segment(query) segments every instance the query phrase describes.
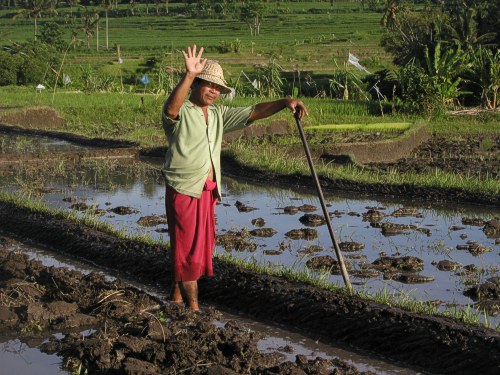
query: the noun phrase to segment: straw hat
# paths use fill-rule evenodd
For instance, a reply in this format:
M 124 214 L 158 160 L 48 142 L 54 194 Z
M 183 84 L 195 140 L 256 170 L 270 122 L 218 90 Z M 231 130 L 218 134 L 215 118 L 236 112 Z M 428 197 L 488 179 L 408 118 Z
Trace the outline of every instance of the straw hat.
M 197 77 L 203 80 L 217 84 L 221 87 L 221 93 L 226 94 L 231 93 L 231 89 L 227 86 L 227 84 L 224 78 L 223 71 L 221 67 L 217 61 L 211 60 L 207 60 L 205 66 L 202 71 Z

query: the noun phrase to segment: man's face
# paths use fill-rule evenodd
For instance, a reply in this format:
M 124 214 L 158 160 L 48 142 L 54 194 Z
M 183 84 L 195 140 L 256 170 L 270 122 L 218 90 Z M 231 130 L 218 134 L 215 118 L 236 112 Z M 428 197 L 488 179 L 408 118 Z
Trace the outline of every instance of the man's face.
M 192 96 L 191 94 L 192 99 L 196 100 L 200 106 L 205 106 L 213 104 L 217 100 L 220 95 L 221 91 L 221 87 L 214 83 L 202 80 L 199 80 L 199 82 L 193 86 L 192 91 Z

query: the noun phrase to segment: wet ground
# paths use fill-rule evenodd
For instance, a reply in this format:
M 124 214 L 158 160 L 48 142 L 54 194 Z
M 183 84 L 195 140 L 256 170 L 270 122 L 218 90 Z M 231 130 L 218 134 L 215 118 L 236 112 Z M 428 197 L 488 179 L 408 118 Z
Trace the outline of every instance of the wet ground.
M 165 297 L 165 290 L 150 284 L 139 284 L 119 274 L 106 272 L 90 265 L 51 252 L 2 237 L 2 248 L 10 253 L 0 252 L 0 269 L 8 268 L 0 282 L 0 293 L 5 293 L 2 302 L 9 307 L 10 311 L 29 311 L 33 314 L 29 323 L 25 320 L 29 317 L 20 313 L 20 317 L 14 325 L 12 316 L 0 330 L 0 360 L 3 366 L 2 374 L 47 375 L 67 373 L 62 368 L 64 363 L 70 363 L 72 368 L 79 366 L 79 362 L 68 354 L 57 355 L 48 353 L 47 347 L 71 335 L 79 334 L 83 341 L 96 334 L 99 324 L 79 326 L 77 321 L 82 319 L 82 315 L 71 310 L 68 315 L 62 307 L 69 305 L 57 300 L 56 295 L 48 292 L 63 278 L 66 285 L 71 278 L 79 277 L 79 292 L 67 293 L 71 286 L 64 287 L 64 295 L 59 294 L 63 301 L 74 300 L 82 311 L 89 302 L 82 303 L 75 294 L 79 296 L 83 293 L 87 296 L 100 291 L 103 296 L 114 293 L 115 302 L 126 304 L 125 292 L 148 293 L 152 301 L 159 304 Z M 284 362 L 308 361 L 320 358 L 333 360 L 337 373 L 351 373 L 355 374 L 369 371 L 379 374 L 418 374 L 419 372 L 393 364 L 382 359 L 378 360 L 369 355 L 345 350 L 331 342 L 327 344 L 317 338 L 312 339 L 291 331 L 284 331 L 277 327 L 247 319 L 241 315 L 234 315 L 212 308 L 207 308 L 203 320 L 207 319 L 219 333 L 224 331 L 225 327 L 237 324 L 241 328 L 239 336 L 250 335 L 260 353 L 278 358 L 280 373 L 284 373 L 283 368 L 295 367 Z M 155 317 L 167 326 L 173 315 L 165 316 L 169 312 L 168 306 L 157 306 L 153 303 L 153 308 L 148 311 L 149 317 Z M 190 311 L 173 306 L 178 315 L 176 319 L 185 323 L 193 315 Z M 23 269 L 22 281 L 18 278 L 12 278 L 12 268 Z M 51 315 L 52 320 L 57 319 L 58 323 L 44 321 L 42 308 L 47 308 L 46 316 Z M 124 290 L 116 288 L 120 276 L 126 286 Z M 202 353 L 195 353 L 198 363 L 207 357 Z M 51 276 L 48 284 L 41 276 L 33 277 L 42 273 Z M 88 282 L 92 287 L 92 291 L 82 292 Z M 36 303 L 43 307 L 38 310 L 29 304 Z M 162 373 L 175 373 L 174 368 Z M 5 309 L 0 315 L 5 320 Z M 113 319 L 106 314 L 105 321 Z M 99 290 L 98 285 L 108 285 Z M 53 317 L 58 310 L 59 318 Z M 92 271 L 101 275 L 91 275 Z M 94 317 L 100 314 L 89 313 Z M 64 320 L 70 327 L 65 327 Z M 186 336 L 182 339 L 190 341 Z M 260 373 L 274 373 L 265 371 Z M 25 253 L 31 261 L 26 258 Z
M 406 313 L 400 310 L 358 299 L 269 276 L 260 275 L 218 261 L 216 265 L 217 275 L 214 279 L 204 281 L 201 286 L 202 292 L 208 301 L 239 311 L 244 311 L 255 318 L 274 321 L 329 340 L 338 340 L 349 345 L 360 347 L 404 361 L 409 364 L 439 373 L 497 373 L 499 368 L 498 333 L 479 327 L 463 326 L 443 317 Z M 56 218 L 31 214 L 23 210 L 10 211 L 7 205 L 2 205 L 0 225 L 8 231 L 25 235 L 65 252 L 78 256 L 92 259 L 97 263 L 121 269 L 146 280 L 162 280 L 167 285 L 169 279 L 165 264 L 165 255 L 161 248 L 149 247 L 124 241 L 61 221 Z M 311 373 L 329 373 L 318 369 L 324 364 L 329 370 L 332 363 L 312 363 L 299 359 L 292 366 L 302 366 L 302 370 Z M 373 220 L 366 223 L 375 223 L 372 230 L 389 231 L 393 230 L 414 231 L 418 228 L 429 229 L 419 225 L 415 228 L 395 225 L 378 226 L 380 221 Z M 393 253 L 380 254 L 379 272 L 386 273 L 394 264 Z M 483 295 L 485 290 L 495 290 L 495 279 L 488 285 L 477 285 L 476 295 Z M 418 259 L 405 259 L 411 261 L 403 266 L 416 273 L 421 265 Z M 346 241 L 346 252 L 360 246 L 357 241 Z M 256 355 L 261 361 L 261 366 L 280 366 Z M 132 320 L 129 325 L 145 333 L 149 326 L 135 326 L 136 322 Z M 239 209 L 252 208 L 253 202 L 240 202 Z M 219 356 L 222 366 L 234 369 L 234 362 L 226 362 Z M 205 374 L 214 366 L 197 364 Z M 469 253 L 479 250 L 477 246 L 469 243 Z M 80 180 L 90 184 L 98 182 L 85 179 Z M 374 206 L 370 209 L 382 212 L 386 211 Z M 288 373 L 282 368 L 276 372 L 268 373 Z M 61 344 L 59 339 L 54 345 L 54 350 Z M 116 332 L 115 339 L 124 335 L 120 332 Z M 418 218 L 414 211 L 409 217 Z M 306 366 L 317 366 L 307 371 Z M 441 267 L 454 267 L 443 263 Z M 92 365 L 99 363 L 95 357 Z M 484 228 L 486 224 L 482 222 L 479 227 Z M 233 330 L 228 336 L 235 337 Z M 406 274 L 388 271 L 393 274 Z

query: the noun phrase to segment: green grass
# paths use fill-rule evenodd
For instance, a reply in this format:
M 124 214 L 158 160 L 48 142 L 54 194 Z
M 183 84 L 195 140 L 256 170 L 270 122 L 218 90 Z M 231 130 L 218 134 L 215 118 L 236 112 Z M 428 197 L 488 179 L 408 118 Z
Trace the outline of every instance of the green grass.
M 326 165 L 317 165 L 315 169 L 319 176 L 334 180 L 339 179 L 363 184 L 398 185 L 406 185 L 440 189 L 459 189 L 467 192 L 483 194 L 490 196 L 500 196 L 500 186 L 496 179 L 489 178 L 479 179 L 475 177 L 469 177 L 437 170 L 433 173 L 412 174 L 396 172 L 374 172 L 354 165 L 333 167 Z M 260 145 L 260 147 L 249 147 L 241 141 L 231 143 L 226 151 L 234 157 L 240 164 L 279 175 L 310 175 L 309 167 L 304 156 L 292 156 L 284 149 L 270 145 Z
M 67 59 L 67 67 L 71 73 L 77 72 L 77 66 L 88 65 L 99 68 L 118 60 L 114 46 L 120 45 L 124 62 L 132 72 L 152 56 L 167 60 L 170 65 L 179 68 L 183 66 L 181 50 L 194 43 L 206 47 L 206 55 L 221 62 L 226 67 L 228 80 L 236 79 L 242 69 L 251 70 L 254 64 L 266 63 L 271 55 L 276 56 L 285 70 L 304 70 L 304 79 L 307 72 L 330 73 L 338 69 L 335 62 L 346 63 L 349 52 L 355 54 L 368 69 L 375 70 L 392 66 L 390 56 L 378 45 L 384 31 L 379 22 L 382 14 L 362 9 L 360 3 L 347 1 L 336 1 L 332 8 L 329 2 L 286 2 L 266 4 L 267 10 L 258 36 L 252 36 L 247 25 L 238 19 L 192 18 L 179 13 L 184 4 L 171 4 L 169 15 L 156 16 L 152 5 L 148 15 L 144 5 L 137 7 L 138 17 L 109 17 L 109 50 L 105 49 L 105 37 L 104 14 L 101 15 L 99 44 L 100 48 L 96 50 L 96 36 L 92 38 L 90 48 L 86 47 L 86 39 L 81 29 L 82 22 L 77 15 L 82 8 L 59 8 L 56 15 L 46 14 L 38 20 L 40 29 L 46 21 L 55 21 L 60 24 L 65 40 L 70 40 L 71 30 L 77 30 L 83 45 L 69 52 Z M 0 34 L 4 42 L 25 42 L 33 39 L 33 19 L 12 19 L 13 10 L 0 10 Z M 230 43 L 238 40 L 241 44 L 240 52 L 220 53 L 221 43 Z M 123 4 L 117 8 L 125 12 L 129 5 Z

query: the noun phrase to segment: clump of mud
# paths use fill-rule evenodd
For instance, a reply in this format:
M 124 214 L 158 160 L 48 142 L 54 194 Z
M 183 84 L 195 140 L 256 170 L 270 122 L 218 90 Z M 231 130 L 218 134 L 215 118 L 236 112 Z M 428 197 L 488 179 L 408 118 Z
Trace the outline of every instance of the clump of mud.
M 208 309 L 199 314 L 176 304 L 162 304 L 156 298 L 129 286 L 118 280 L 108 281 L 102 274 L 93 272 L 87 275 L 63 268 L 45 267 L 39 261 L 29 260 L 25 254 L 7 251 L 11 241 L 0 237 L 0 334 L 15 337 L 23 332 L 25 336 L 34 336 L 52 332 L 64 332 L 64 337 L 59 339 L 54 336 L 40 346 L 43 352 L 56 353 L 63 357 L 65 368 L 69 371 L 87 371 L 92 374 L 107 373 L 134 374 L 172 374 L 185 372 L 191 374 L 282 374 L 286 373 L 307 374 L 366 374 L 337 359 L 331 360 L 319 358 L 311 360 L 302 355 L 298 355 L 295 362 L 286 362 L 280 352 L 260 353 L 257 344 L 260 336 L 235 321 L 229 321 L 224 324 L 214 324 L 221 314 L 216 310 Z M 80 331 L 91 328 L 90 335 L 83 336 Z

